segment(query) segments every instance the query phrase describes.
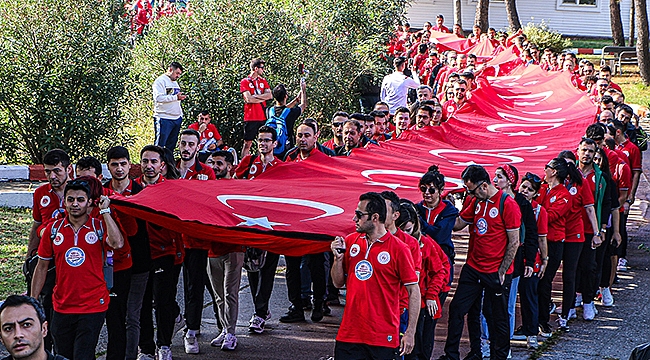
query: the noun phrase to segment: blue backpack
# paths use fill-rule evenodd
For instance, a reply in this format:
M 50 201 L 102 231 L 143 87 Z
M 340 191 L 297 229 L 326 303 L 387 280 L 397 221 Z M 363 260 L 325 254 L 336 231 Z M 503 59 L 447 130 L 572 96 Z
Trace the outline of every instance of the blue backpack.
M 279 155 L 284 153 L 290 143 L 288 136 L 288 131 L 286 123 L 286 120 L 290 112 L 291 108 L 285 108 L 278 117 L 275 113 L 275 107 L 271 107 L 269 110 L 269 118 L 266 122 L 265 125 L 270 127 L 276 130 L 277 136 L 277 145 L 274 150 L 274 155 Z

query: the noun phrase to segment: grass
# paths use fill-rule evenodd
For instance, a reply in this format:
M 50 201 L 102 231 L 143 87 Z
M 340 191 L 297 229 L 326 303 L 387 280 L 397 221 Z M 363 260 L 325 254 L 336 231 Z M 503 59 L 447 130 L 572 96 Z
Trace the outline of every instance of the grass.
M 619 85 L 625 95 L 626 103 L 642 105 L 645 106 L 650 107 L 650 87 L 643 84 L 638 73 L 638 68 L 634 67 L 627 69 L 624 66 L 625 71 L 622 76 L 617 76 L 613 77 L 613 81 Z
M 12 294 L 20 294 L 27 290 L 22 272 L 22 265 L 24 261 L 27 249 L 27 242 L 32 220 L 30 209 L 18 209 L 0 208 L 0 234 L 2 234 L 2 239 L 0 242 L 0 299 L 3 299 Z
M 573 48 L 587 48 L 600 49 L 605 46 L 613 45 L 613 41 L 610 39 L 602 39 L 570 38 Z

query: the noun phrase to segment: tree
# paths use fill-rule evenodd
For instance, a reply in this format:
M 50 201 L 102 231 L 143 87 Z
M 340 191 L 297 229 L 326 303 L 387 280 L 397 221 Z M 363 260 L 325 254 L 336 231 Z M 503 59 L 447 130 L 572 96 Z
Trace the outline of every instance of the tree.
M 625 40 L 623 30 L 620 5 L 620 0 L 610 0 L 609 3 L 610 17 L 610 21 L 613 41 L 615 46 L 625 46 Z
M 298 7 L 286 0 L 262 1 L 251 7 L 249 0 L 205 0 L 193 2 L 192 15 L 161 18 L 152 25 L 147 36 L 138 41 L 133 51 L 134 60 L 131 75 L 135 80 L 131 101 L 126 111 L 127 120 L 150 125 L 151 101 L 151 84 L 171 60 L 179 61 L 186 70 L 178 82 L 189 97 L 183 102 L 186 123 L 193 120 L 198 111 L 209 110 L 226 144 L 237 147 L 241 144 L 243 128 L 243 100 L 239 90 L 240 80 L 248 74 L 250 60 L 258 56 L 266 61 L 266 77 L 271 87 L 284 82 L 291 96 L 297 95 L 301 75 L 297 72 L 300 63 L 311 72 L 306 79 L 309 103 L 306 115 L 326 124 L 336 110 L 359 111 L 359 100 L 353 89 L 358 88 L 358 78 L 368 80 L 368 76 L 380 82 L 382 77 L 390 71 L 390 63 L 383 58 L 394 20 L 400 18 L 405 5 L 404 1 L 367 0 L 361 1 L 303 0 Z M 323 135 L 329 131 L 329 127 L 321 126 Z
M 509 26 L 511 31 L 514 32 L 522 28 L 521 23 L 518 14 L 516 4 L 516 0 L 505 0 L 506 11 L 508 19 Z
M 458 24 L 462 27 L 462 0 L 454 0 L 454 24 Z
M 635 0 L 636 25 L 637 39 L 636 48 L 641 79 L 646 86 L 650 86 L 650 62 L 649 35 L 648 20 L 646 4 L 646 0 Z
M 635 3 L 634 5 L 635 0 L 631 0 L 630 6 L 629 19 L 629 44 L 628 46 L 632 47 L 636 45 L 635 36 Z
M 476 5 L 475 24 L 473 25 L 478 25 L 481 29 L 481 33 L 487 33 L 489 26 L 488 11 L 489 13 L 489 0 L 478 0 L 477 7 Z
M 40 163 L 44 154 L 52 148 L 63 148 L 74 158 L 84 155 L 101 155 L 108 145 L 125 137 L 119 115 L 130 61 L 127 23 L 120 17 L 123 10 L 120 1 L 70 0 L 25 0 L 20 2 L 3 1 L 0 11 L 0 54 L 0 82 L 4 84 L 0 88 L 0 151 L 3 155 L 2 161 Z

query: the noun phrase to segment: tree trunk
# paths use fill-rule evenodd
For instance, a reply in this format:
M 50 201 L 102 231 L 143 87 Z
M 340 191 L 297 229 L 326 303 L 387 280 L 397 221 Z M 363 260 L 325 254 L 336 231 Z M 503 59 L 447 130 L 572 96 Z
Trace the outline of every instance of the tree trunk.
M 637 41 L 636 46 L 639 68 L 640 76 L 645 86 L 650 86 L 650 65 L 649 32 L 646 0 L 635 0 L 636 25 Z
M 454 0 L 454 24 L 457 24 L 461 26 L 462 29 L 462 15 L 461 6 L 462 0 Z
M 611 28 L 613 41 L 615 46 L 624 46 L 625 42 L 622 23 L 620 7 L 620 0 L 610 0 L 609 3 Z
M 631 0 L 630 8 L 629 27 L 630 36 L 629 37 L 629 45 L 630 47 L 635 46 L 636 41 L 635 40 L 635 0 Z
M 489 26 L 488 14 L 489 8 L 489 0 L 478 0 L 477 7 L 476 6 L 475 24 L 473 25 L 477 25 L 481 28 L 481 33 L 487 33 Z
M 509 26 L 511 32 L 515 32 L 521 29 L 521 23 L 518 14 L 516 4 L 516 0 L 505 0 L 506 10 Z M 620 10 L 619 12 L 619 20 L 620 18 Z M 612 0 L 610 1 L 616 1 Z

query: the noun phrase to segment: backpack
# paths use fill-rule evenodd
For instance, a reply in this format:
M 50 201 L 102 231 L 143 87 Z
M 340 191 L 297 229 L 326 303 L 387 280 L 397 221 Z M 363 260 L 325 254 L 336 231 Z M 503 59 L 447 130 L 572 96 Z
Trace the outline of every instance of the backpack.
M 634 142 L 638 147 L 641 152 L 646 151 L 648 148 L 648 135 L 643 128 L 640 125 L 636 127 L 635 132 L 636 138 Z
M 251 247 L 246 247 L 244 254 L 244 259 L 243 268 L 249 272 L 257 272 L 264 266 L 267 253 L 267 251 Z
M 277 136 L 277 145 L 274 150 L 274 154 L 277 155 L 283 154 L 290 144 L 290 141 L 288 137 L 288 131 L 286 121 L 291 109 L 286 107 L 278 117 L 275 113 L 275 107 L 270 107 L 269 112 L 269 118 L 266 122 L 265 125 L 270 127 L 276 130 Z

